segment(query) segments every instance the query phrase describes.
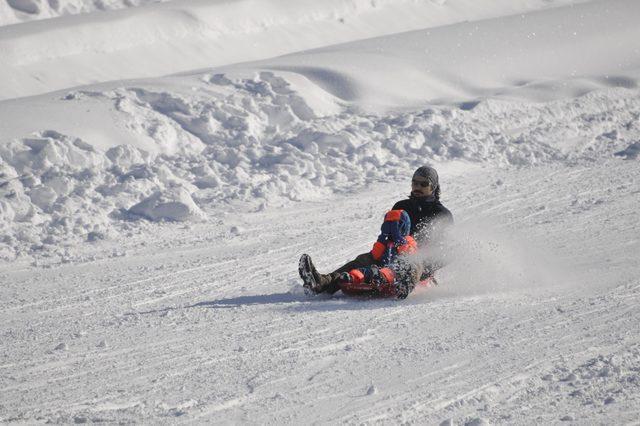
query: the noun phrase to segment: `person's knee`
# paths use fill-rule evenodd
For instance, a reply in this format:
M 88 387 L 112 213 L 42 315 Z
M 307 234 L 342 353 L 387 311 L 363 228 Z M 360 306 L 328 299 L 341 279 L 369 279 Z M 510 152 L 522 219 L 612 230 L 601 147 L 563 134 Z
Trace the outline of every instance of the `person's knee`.
M 371 254 L 372 253 L 364 253 L 362 254 L 361 254 L 356 257 L 356 261 L 357 261 L 362 264 L 371 264 L 375 263 L 375 260 Z

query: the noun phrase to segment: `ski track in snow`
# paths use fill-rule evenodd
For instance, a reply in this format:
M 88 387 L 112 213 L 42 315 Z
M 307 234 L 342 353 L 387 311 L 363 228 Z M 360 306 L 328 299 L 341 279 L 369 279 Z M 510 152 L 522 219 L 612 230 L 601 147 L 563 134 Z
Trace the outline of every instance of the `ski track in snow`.
M 600 165 L 546 166 L 532 169 L 478 170 L 459 175 L 443 173 L 444 199 L 454 211 L 467 249 L 457 254 L 462 257 L 441 272 L 441 287 L 412 295 L 405 302 L 356 300 L 343 297 L 309 299 L 296 289 L 295 258 L 308 249 L 321 269 L 327 269 L 368 248 L 374 238 L 384 208 L 406 191 L 400 183 L 379 185 L 366 192 L 338 197 L 339 211 L 313 202 L 241 217 L 252 229 L 214 241 L 198 240 L 204 234 L 217 232 L 213 224 L 197 229 L 167 227 L 143 246 L 123 241 L 126 257 L 19 271 L 4 267 L 1 304 L 3 349 L 1 420 L 30 421 L 210 421 L 296 423 L 312 418 L 325 422 L 534 422 L 632 420 L 639 414 L 640 356 L 637 334 L 640 265 L 635 254 L 640 244 L 635 224 L 638 180 L 637 163 L 613 159 Z M 483 264 L 494 257 L 493 249 L 513 257 L 526 254 L 525 270 L 549 269 L 514 280 L 496 265 Z M 479 199 L 477 187 L 495 189 Z M 174 242 L 174 248 L 161 248 L 167 237 Z M 547 259 L 561 258 L 562 271 Z M 565 209 L 574 209 L 570 215 L 558 216 Z M 481 231 L 477 223 L 493 224 Z M 478 255 L 479 263 L 463 257 Z M 606 221 L 613 211 L 617 221 Z M 514 198 L 536 201 L 515 203 Z M 599 220 L 601 227 L 587 226 Z

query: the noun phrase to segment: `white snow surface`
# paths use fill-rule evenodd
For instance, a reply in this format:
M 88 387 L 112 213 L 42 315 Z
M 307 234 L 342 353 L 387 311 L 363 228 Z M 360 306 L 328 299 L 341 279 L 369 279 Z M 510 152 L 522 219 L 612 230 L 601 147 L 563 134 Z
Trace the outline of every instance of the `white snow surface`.
M 103 11 L 114 10 L 165 1 L 168 0 L 5 0 L 0 3 L 0 25 L 10 25 L 26 21 L 53 18 L 61 16 Z
M 86 2 L 0 1 L 0 268 L 0 422 L 39 423 L 51 422 L 236 423 L 602 424 L 633 423 L 640 417 L 639 253 L 640 154 L 640 4 L 636 1 L 528 1 L 409 0 Z M 440 171 L 444 202 L 457 220 L 444 248 L 449 263 L 438 273 L 439 287 L 417 290 L 403 301 L 303 295 L 296 269 L 299 254 L 310 253 L 321 272 L 328 272 L 371 247 L 385 211 L 408 194 L 411 171 L 428 162 Z
M 0 27 L 0 99 L 32 95 L 94 82 L 155 76 L 272 57 L 300 51 L 379 36 L 513 14 L 579 2 L 571 0 L 529 0 L 525 1 L 497 0 L 481 2 L 473 0 L 183 0 L 151 4 L 143 7 L 84 15 L 66 16 L 61 18 Z

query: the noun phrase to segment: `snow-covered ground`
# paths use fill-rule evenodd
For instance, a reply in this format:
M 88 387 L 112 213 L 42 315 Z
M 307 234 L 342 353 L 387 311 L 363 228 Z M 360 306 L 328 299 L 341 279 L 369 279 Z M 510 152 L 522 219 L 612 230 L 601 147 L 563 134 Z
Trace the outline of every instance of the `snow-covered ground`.
M 597 165 L 554 165 L 514 170 L 443 170 L 444 199 L 457 215 L 460 232 L 455 238 L 458 260 L 441 272 L 441 287 L 412 295 L 405 301 L 362 301 L 342 297 L 309 299 L 301 293 L 295 271 L 297 255 L 308 250 L 322 269 L 330 269 L 369 247 L 378 228 L 381 211 L 406 192 L 405 184 L 381 184 L 325 202 L 302 202 L 283 209 L 220 218 L 220 223 L 183 226 L 152 225 L 151 231 L 131 236 L 108 246 L 114 257 L 41 269 L 15 264 L 2 268 L 2 419 L 20 421 L 159 421 L 279 423 L 333 422 L 440 423 L 466 424 L 478 419 L 491 423 L 555 423 L 567 418 L 577 424 L 634 422 L 640 414 L 640 345 L 638 331 L 640 293 L 637 212 L 640 197 L 637 161 L 609 160 Z
M 415 423 L 439 424 L 534 423 L 632 423 L 640 417 L 639 253 L 640 155 L 640 5 L 635 1 L 296 1 L 39 2 L 26 0 L 1 3 L 1 23 L 0 32 L 0 282 L 0 422 L 36 422 Z M 341 296 L 309 298 L 301 292 L 296 269 L 298 255 L 307 251 L 325 272 L 370 248 L 385 210 L 407 194 L 412 170 L 428 161 L 440 170 L 444 203 L 453 211 L 457 225 L 446 248 L 452 262 L 439 273 L 440 287 L 415 292 L 406 301 L 362 301 Z M 37 21 L 32 20 L 81 12 L 85 14 Z

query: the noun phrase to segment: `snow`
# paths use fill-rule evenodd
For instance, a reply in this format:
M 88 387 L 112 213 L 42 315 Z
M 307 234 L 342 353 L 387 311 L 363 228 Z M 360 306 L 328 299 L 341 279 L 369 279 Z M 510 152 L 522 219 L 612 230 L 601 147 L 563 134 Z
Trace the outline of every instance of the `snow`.
M 520 169 L 478 170 L 461 175 L 441 167 L 446 200 L 467 232 L 468 251 L 480 257 L 460 262 L 464 267 L 443 269 L 439 287 L 409 297 L 405 302 L 352 300 L 344 297 L 309 299 L 296 290 L 295 260 L 300 251 L 309 249 L 322 270 L 334 267 L 368 246 L 380 223 L 378 202 L 388 205 L 406 191 L 406 182 L 379 186 L 380 191 L 345 195 L 334 200 L 340 209 L 317 202 L 305 202 L 288 209 L 241 214 L 236 218 L 248 231 L 239 237 L 227 235 L 228 224 L 195 224 L 193 229 L 157 227 L 146 235 L 133 235 L 117 243 L 128 251 L 125 257 L 67 264 L 46 269 L 14 267 L 3 269 L 3 322 L 7 338 L 4 389 L 7 418 L 70 421 L 79 416 L 97 421 L 166 420 L 250 422 L 347 421 L 417 422 L 438 423 L 449 418 L 460 424 L 480 417 L 488 422 L 556 422 L 569 414 L 578 422 L 631 421 L 637 417 L 638 377 L 637 305 L 639 296 L 637 242 L 628 237 L 637 224 L 638 193 L 623 197 L 604 188 L 581 194 L 582 183 L 611 177 L 610 186 L 628 194 L 638 187 L 637 165 L 626 161 L 614 177 L 609 171 L 616 159 L 599 167 L 554 165 Z M 515 270 L 522 265 L 548 272 L 545 256 L 537 257 L 531 246 L 542 249 L 562 267 L 551 282 L 539 283 L 538 274 L 513 279 L 513 271 L 503 271 L 505 264 Z M 485 218 L 499 230 L 486 230 L 466 224 L 480 201 Z M 478 200 L 477 187 L 490 187 L 498 178 L 505 182 L 490 196 Z M 559 192 L 544 191 L 539 184 L 545 181 Z M 67 351 L 53 350 L 63 340 Z M 604 198 L 600 204 L 589 200 L 593 195 Z M 504 263 L 481 262 L 503 257 Z M 605 220 L 616 210 L 617 220 Z M 56 380 L 54 388 L 43 379 Z
M 174 189 L 163 192 L 158 191 L 132 207 L 128 211 L 129 214 L 146 218 L 153 221 L 165 220 L 174 221 L 184 221 L 193 220 L 204 216 L 202 212 L 192 199 L 189 193 L 182 186 Z
M 257 1 L 69 2 L 12 1 L 0 4 L 0 250 L 0 422 L 424 423 L 429 424 L 628 423 L 640 415 L 640 342 L 637 335 L 640 261 L 637 207 L 640 201 L 639 6 L 636 1 L 300 1 L 270 0 Z M 385 211 L 407 194 L 411 172 L 427 162 L 439 169 L 445 205 L 453 211 L 457 223 L 440 252 L 450 263 L 438 273 L 439 287 L 417 290 L 404 301 L 304 296 L 296 270 L 298 256 L 306 251 L 324 273 L 371 248 Z M 433 246 L 420 255 L 436 256 Z
M 0 3 L 0 25 L 6 25 L 18 23 L 25 21 L 52 18 L 67 15 L 72 15 L 82 13 L 88 13 L 98 11 L 113 10 L 159 2 L 168 0 L 46 0 L 6 0 L 6 2 Z
M 310 0 L 287 1 L 283 0 L 190 0 L 155 3 L 142 7 L 83 15 L 64 16 L 60 18 L 0 27 L 0 49 L 3 53 L 3 60 L 0 64 L 0 99 L 40 94 L 49 91 L 104 81 L 158 76 L 273 57 L 299 51 L 412 30 L 428 28 L 574 3 L 570 0 L 529 0 L 525 2 L 506 0 L 479 3 L 474 0 L 425 1 L 407 0 L 325 0 L 321 2 Z
M 73 97 L 50 96 L 42 128 L 58 128 L 12 139 L 0 147 L 5 196 L 0 202 L 3 224 L 2 257 L 59 250 L 62 245 L 122 231 L 123 221 L 133 214 L 153 220 L 196 220 L 208 212 L 211 218 L 240 200 L 254 211 L 292 201 L 322 199 L 334 193 L 350 192 L 386 180 L 408 180 L 407 173 L 427 161 L 441 162 L 451 160 L 497 165 L 527 166 L 555 162 L 585 162 L 600 156 L 633 158 L 633 144 L 640 139 L 640 127 L 637 123 L 640 107 L 636 90 L 619 88 L 595 92 L 579 97 L 538 104 L 491 99 L 479 103 L 473 110 L 430 106 L 423 109 L 377 115 L 366 113 L 340 113 L 318 116 L 304 98 L 281 78 L 264 71 L 252 79 L 243 79 L 221 87 L 231 93 L 218 95 L 219 85 L 202 81 L 202 90 L 192 91 L 131 87 L 102 92 L 73 92 Z M 20 124 L 28 115 L 26 102 L 6 101 L 0 111 L 13 119 L 5 122 L 7 133 L 24 131 L 38 121 Z M 85 117 L 55 125 L 54 121 L 65 114 L 80 114 Z M 159 200 L 160 194 L 176 202 L 167 212 Z M 95 113 L 108 110 L 106 117 Z

